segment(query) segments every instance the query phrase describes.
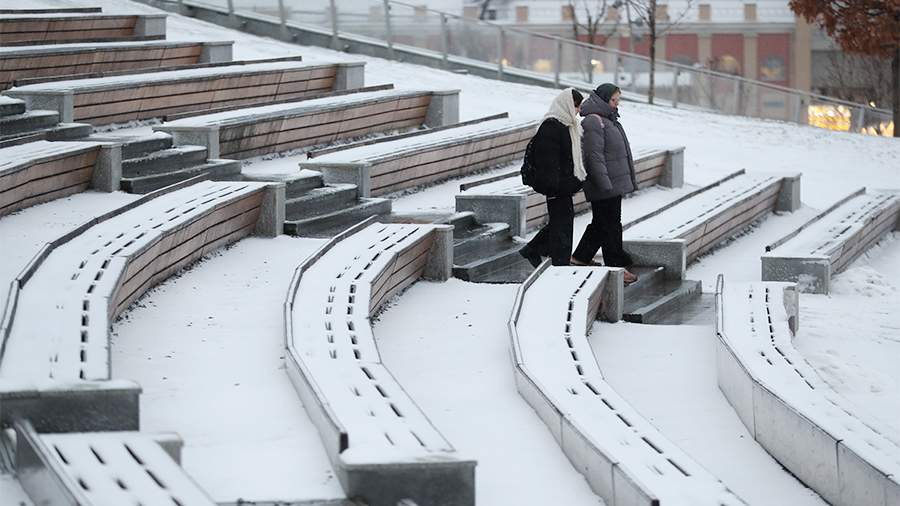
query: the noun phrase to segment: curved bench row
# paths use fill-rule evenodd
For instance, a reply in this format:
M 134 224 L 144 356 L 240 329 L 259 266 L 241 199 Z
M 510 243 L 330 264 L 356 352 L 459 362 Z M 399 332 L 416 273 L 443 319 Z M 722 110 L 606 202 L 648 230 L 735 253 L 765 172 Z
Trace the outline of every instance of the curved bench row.
M 845 406 L 846 402 L 824 382 L 793 346 L 792 339 L 798 327 L 798 290 L 795 284 L 771 282 L 725 285 L 720 274 L 716 295 L 717 373 L 719 387 L 755 440 L 787 469 L 831 504 L 838 506 L 895 506 L 900 503 L 900 447 L 874 428 L 853 415 Z
M 593 490 L 610 506 L 639 505 L 735 505 L 743 503 L 721 483 L 670 442 L 625 401 L 604 379 L 586 337 L 599 311 L 604 319 L 615 321 L 621 317 L 623 286 L 622 269 L 600 268 L 550 267 L 546 261 L 526 281 L 518 292 L 509 323 L 517 389 L 547 426 L 571 462 L 585 477 Z
M 386 301 L 421 277 L 446 281 L 450 274 L 452 250 L 452 230 L 451 226 L 371 223 L 370 219 L 334 238 L 299 266 L 289 286 L 285 307 L 285 325 L 289 375 L 321 437 L 328 454 L 348 497 L 362 497 L 368 504 L 396 504 L 405 498 L 420 504 L 474 505 L 474 461 L 462 459 L 421 411 L 381 361 L 369 319 Z
M 52 13 L 48 14 L 0 14 L 0 44 L 13 45 L 54 44 L 72 42 L 98 42 L 124 40 L 145 40 L 164 39 L 166 34 L 166 14 L 144 14 L 134 15 L 124 14 L 76 13 Z

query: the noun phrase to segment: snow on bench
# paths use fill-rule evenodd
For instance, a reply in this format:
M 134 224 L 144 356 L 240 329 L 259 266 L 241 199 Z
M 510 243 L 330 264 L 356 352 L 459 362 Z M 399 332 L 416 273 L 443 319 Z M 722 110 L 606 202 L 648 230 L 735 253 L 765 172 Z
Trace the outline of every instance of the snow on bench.
M 520 158 L 537 125 L 531 121 L 496 119 L 456 127 L 452 125 L 434 132 L 423 131 L 393 140 L 388 137 L 384 141 L 342 149 L 320 155 L 300 164 L 301 169 L 309 169 L 322 172 L 326 183 L 352 183 L 357 185 L 363 197 L 376 196 L 425 184 L 495 166 Z
M 121 173 L 121 148 L 117 145 L 94 142 L 51 142 L 42 140 L 0 149 L 0 217 L 26 207 L 83 191 L 90 187 L 106 191 L 118 190 Z
M 149 41 L 112 43 L 51 45 L 32 47 L 0 47 L 0 90 L 9 88 L 15 80 L 32 78 L 151 68 L 230 61 L 232 57 L 232 42 L 190 42 Z
M 479 181 L 463 185 L 460 193 L 456 195 L 456 208 L 458 212 L 473 211 L 480 223 L 501 222 L 508 223 L 514 235 L 525 236 L 527 231 L 539 227 L 548 219 L 545 197 L 523 184 L 518 170 L 499 176 L 488 176 Z M 634 151 L 636 177 L 639 189 L 655 185 L 670 187 L 681 187 L 683 183 L 683 148 L 665 148 L 643 147 Z M 579 213 L 589 209 L 589 203 L 585 199 L 583 191 L 574 196 L 575 212 Z
M 134 432 L 38 433 L 25 419 L 15 424 L 17 438 L 16 471 L 19 482 L 34 504 L 74 504 L 97 506 L 118 506 L 128 504 L 189 506 L 198 505 L 211 506 L 215 504 L 179 466 L 182 441 L 175 435 L 151 435 Z
M 288 291 L 285 307 L 286 346 L 288 351 L 288 372 L 309 415 L 318 430 L 328 454 L 348 497 L 360 497 L 370 504 L 396 504 L 405 497 L 419 504 L 474 504 L 474 461 L 463 460 L 431 423 L 381 361 L 369 319 L 391 297 L 420 278 L 448 280 L 452 262 L 452 226 L 372 223 L 370 219 L 334 238 L 298 267 Z
M 762 173 L 746 173 L 742 169 L 680 200 L 675 204 L 650 214 L 631 224 L 624 234 L 624 246 L 638 265 L 660 265 L 666 267 L 666 276 L 681 279 L 687 265 L 701 255 L 713 249 L 732 236 L 742 231 L 756 221 L 775 211 L 793 211 L 799 208 L 800 176 Z
M 283 221 L 283 185 L 245 182 L 213 182 L 205 181 L 179 189 L 172 187 L 153 193 L 99 217 L 45 246 L 12 283 L 5 313 L 0 358 L 0 376 L 25 381 L 54 381 L 105 380 L 110 378 L 110 368 L 108 332 L 111 321 L 149 288 L 211 251 L 253 233 L 270 236 L 278 235 Z
M 743 504 L 726 487 L 670 442 L 624 400 L 604 379 L 586 336 L 599 313 L 606 320 L 617 321 L 621 316 L 623 291 L 622 270 L 613 268 L 551 267 L 546 261 L 524 283 L 517 294 L 509 324 L 517 389 L 547 426 L 575 468 L 584 475 L 591 487 L 609 506 L 636 505 L 681 505 L 690 506 Z
M 28 45 L 51 44 L 74 42 L 97 42 L 127 40 L 147 40 L 164 39 L 166 34 L 166 14 L 138 14 L 132 15 L 122 14 L 72 13 L 52 13 L 48 14 L 0 14 L 0 45 Z
M 766 248 L 766 253 L 761 256 L 762 281 L 796 281 L 801 292 L 828 293 L 832 276 L 846 269 L 850 263 L 892 230 L 900 230 L 900 195 L 892 192 L 866 192 L 865 187 L 843 199 L 793 232 Z
M 101 77 L 63 81 L 54 81 L 17 87 L 7 91 L 6 95 L 23 99 L 31 109 L 57 110 L 63 122 L 78 121 L 98 125 L 159 117 L 181 112 L 204 111 L 226 106 L 251 105 L 296 99 L 318 93 L 362 85 L 364 63 L 311 64 L 295 61 L 258 62 L 242 62 L 231 65 Z
M 372 133 L 421 126 L 440 126 L 458 121 L 458 90 L 445 92 L 391 90 L 364 92 L 214 113 L 167 122 L 153 129 L 173 135 L 176 145 L 190 144 L 206 146 L 210 158 L 246 158 L 357 137 Z
M 831 504 L 838 506 L 892 506 L 900 504 L 900 447 L 877 429 L 854 416 L 846 402 L 824 382 L 793 346 L 792 339 L 798 327 L 799 292 L 793 283 L 764 282 L 725 285 L 720 274 L 716 291 L 717 371 L 719 387 L 755 440 L 789 471 Z

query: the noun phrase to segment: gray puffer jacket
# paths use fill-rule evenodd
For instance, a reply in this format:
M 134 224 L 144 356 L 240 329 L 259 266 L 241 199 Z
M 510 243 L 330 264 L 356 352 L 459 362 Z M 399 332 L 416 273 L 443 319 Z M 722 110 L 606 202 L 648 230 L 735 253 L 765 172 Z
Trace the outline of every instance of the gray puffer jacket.
M 584 184 L 584 191 L 587 201 L 601 200 L 624 195 L 637 189 L 632 152 L 623 128 L 617 120 L 617 111 L 594 92 L 581 104 L 581 115 L 585 116 L 582 122 L 584 132 L 582 147 L 587 178 Z

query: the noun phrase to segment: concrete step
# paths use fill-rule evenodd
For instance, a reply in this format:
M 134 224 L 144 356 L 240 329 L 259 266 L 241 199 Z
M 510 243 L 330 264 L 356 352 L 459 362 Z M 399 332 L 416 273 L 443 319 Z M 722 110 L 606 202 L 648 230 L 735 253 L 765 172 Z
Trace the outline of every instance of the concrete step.
M 522 245 L 515 243 L 510 238 L 506 240 L 497 240 L 479 241 L 467 247 L 459 257 L 456 256 L 457 249 L 454 247 L 454 265 L 453 270 L 454 276 L 464 280 L 478 282 L 487 276 L 502 271 L 512 265 L 524 260 L 518 252 Z M 511 280 L 507 282 L 515 282 Z
M 513 258 L 510 263 L 496 270 L 480 275 L 475 281 L 481 283 L 495 283 L 499 284 L 510 283 L 523 283 L 534 270 L 534 269 L 528 261 L 519 256 L 518 260 Z
M 358 194 L 358 186 L 351 184 L 335 184 L 311 189 L 301 196 L 285 200 L 285 215 L 287 219 L 298 220 L 328 214 L 335 211 L 349 207 L 355 204 Z
M 57 111 L 36 110 L 32 111 L 27 111 L 23 113 L 0 117 L 0 139 L 16 137 L 43 129 L 48 129 L 56 126 L 59 122 L 59 115 Z
M 14 99 L 10 97 L 5 97 L 0 100 L 0 117 L 5 116 L 18 115 L 26 112 L 26 106 L 24 101 L 19 99 Z
M 9 136 L 0 136 L 0 148 L 23 144 L 40 140 L 59 141 L 84 140 L 91 134 L 93 128 L 90 124 L 72 123 L 60 123 L 51 127 Z
M 677 313 L 689 303 L 700 297 L 702 293 L 702 283 L 698 280 L 664 280 L 657 283 L 651 288 L 644 289 L 639 296 L 634 296 L 629 299 L 626 293 L 625 307 L 623 313 L 623 319 L 628 322 L 650 324 L 660 324 L 672 313 Z
M 266 182 L 275 181 L 285 183 L 286 188 L 285 193 L 288 200 L 300 197 L 311 190 L 325 186 L 322 176 L 319 172 L 310 170 L 301 170 L 297 173 L 293 174 L 269 174 L 243 173 L 243 179 L 250 181 L 257 181 Z
M 284 234 L 308 237 L 331 237 L 351 226 L 371 216 L 391 213 L 391 203 L 390 199 L 374 198 L 362 198 L 353 206 L 326 214 L 299 220 L 286 220 L 284 226 Z
M 240 178 L 241 166 L 240 161 L 215 159 L 203 164 L 168 172 L 135 177 L 123 177 L 121 181 L 122 190 L 131 193 L 142 194 L 162 188 L 196 176 L 202 175 L 207 176 L 203 179 L 216 180 L 234 180 Z
M 99 134 L 95 134 L 91 136 L 90 140 L 106 142 L 116 142 L 122 144 L 122 160 L 128 160 L 143 157 L 152 153 L 168 149 L 172 147 L 173 143 L 171 135 L 160 132 L 157 132 L 152 134 L 143 136 L 122 136 Z
M 446 223 L 454 226 L 454 238 L 468 230 L 476 228 L 482 225 L 477 220 L 473 211 L 463 211 L 455 213 Z
M 143 156 L 122 161 L 122 171 L 123 177 L 138 177 L 172 172 L 206 163 L 207 151 L 205 147 L 199 146 L 185 145 L 154 152 Z
M 686 302 L 675 310 L 661 315 L 654 323 L 661 325 L 702 325 L 711 326 L 715 325 L 716 314 L 715 313 L 715 293 L 702 293 Z
M 491 243 L 500 244 L 505 248 L 511 248 L 515 246 L 512 240 L 509 224 L 505 223 L 490 223 L 466 230 L 458 236 L 454 233 L 454 258 L 459 257 L 463 263 L 474 255 L 483 255 L 487 247 L 486 245 Z

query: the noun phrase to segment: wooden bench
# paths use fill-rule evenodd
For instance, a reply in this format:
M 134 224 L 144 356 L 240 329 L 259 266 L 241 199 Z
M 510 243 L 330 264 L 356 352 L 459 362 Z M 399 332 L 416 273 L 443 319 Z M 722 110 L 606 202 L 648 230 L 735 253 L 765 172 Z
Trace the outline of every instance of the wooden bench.
M 403 135 L 362 142 L 357 145 L 340 146 L 322 154 L 317 154 L 308 161 L 300 163 L 301 169 L 321 171 L 326 183 L 353 183 L 360 189 L 360 195 L 366 197 L 382 195 L 501 165 L 521 157 L 536 127 L 536 122 L 518 121 L 498 118 L 486 121 L 481 120 Z
M 458 118 L 458 90 L 445 92 L 384 90 L 380 91 L 354 93 L 338 96 L 235 110 L 181 119 L 164 123 L 153 129 L 171 134 L 177 145 L 187 144 L 207 146 L 210 158 L 229 158 L 242 159 L 363 136 L 368 134 L 422 126 L 439 126 L 456 122 Z
M 63 122 L 77 121 L 98 125 L 161 117 L 174 113 L 204 111 L 227 106 L 249 106 L 297 99 L 330 91 L 362 86 L 364 63 L 310 64 L 294 61 L 260 62 L 245 61 L 232 65 L 113 76 L 42 83 L 11 88 L 5 94 L 25 101 L 31 109 L 57 110 Z
M 607 505 L 726 505 L 743 504 L 726 487 L 669 441 L 623 399 L 605 380 L 586 336 L 599 314 L 606 320 L 616 321 L 622 316 L 623 292 L 623 269 L 599 267 L 552 267 L 547 260 L 521 286 L 516 296 L 509 324 L 515 379 L 518 391 L 547 426 L 570 461 Z
M 288 372 L 309 415 L 320 434 L 329 458 L 348 497 L 359 497 L 369 504 L 396 504 L 405 498 L 420 504 L 474 505 L 474 462 L 460 459 L 453 447 L 439 433 L 381 361 L 369 319 L 390 298 L 421 277 L 439 280 L 449 279 L 452 260 L 452 230 L 450 226 L 371 223 L 371 218 L 334 238 L 298 267 L 289 287 L 285 308 L 285 320 Z
M 199 182 L 188 181 L 150 194 L 94 219 L 44 247 L 12 283 L 5 313 L 0 358 L 0 376 L 28 381 L 106 380 L 110 378 L 108 329 L 112 320 L 151 287 L 211 251 L 253 233 L 269 236 L 276 236 L 283 226 L 284 186 L 280 184 L 237 182 Z
M 51 44 L 83 42 L 101 42 L 166 39 L 166 14 L 138 14 L 134 15 L 118 14 L 78 13 L 52 13 L 48 14 L 0 14 L 0 46 Z
M 117 191 L 121 174 L 121 150 L 119 146 L 95 142 L 50 142 L 43 140 L 0 149 L 0 217 L 26 207 L 83 191 L 91 187 L 105 191 Z
M 795 284 L 766 282 L 725 285 L 720 274 L 716 290 L 717 374 L 719 387 L 755 440 L 785 468 L 829 503 L 836 506 L 883 506 L 900 504 L 900 447 L 885 434 L 854 415 L 851 406 L 818 375 L 794 347 L 793 338 L 799 325 L 799 293 Z
M 196 505 L 211 506 L 215 504 L 179 466 L 182 442 L 176 435 L 168 434 L 152 435 L 134 432 L 40 433 L 26 420 L 20 420 L 15 423 L 17 449 L 15 453 L 16 471 L 19 482 L 34 504 L 120 505 L 125 504 L 170 505 L 189 506 Z
M 31 47 L 0 47 L 0 90 L 8 88 L 17 80 L 124 70 L 145 69 L 228 61 L 232 59 L 232 42 L 187 42 L 149 41 L 143 42 L 101 43 L 95 44 L 71 44 Z
M 547 222 L 548 217 L 545 197 L 522 183 L 519 171 L 517 170 L 498 176 L 488 176 L 479 181 L 472 182 L 462 185 L 456 197 L 456 208 L 458 212 L 473 211 L 480 223 L 504 222 L 509 224 L 514 235 L 525 236 L 528 230 L 534 229 Z M 634 151 L 636 177 L 639 189 L 655 185 L 670 187 L 681 187 L 683 183 L 683 148 L 639 148 Z M 583 191 L 574 196 L 575 212 L 579 213 L 590 209 L 590 204 L 585 199 Z
M 766 247 L 766 252 L 761 256 L 762 281 L 796 281 L 801 292 L 828 293 L 832 276 L 843 271 L 857 258 L 892 230 L 900 230 L 900 194 L 889 192 L 867 192 L 864 188 L 850 195 L 778 241 Z

